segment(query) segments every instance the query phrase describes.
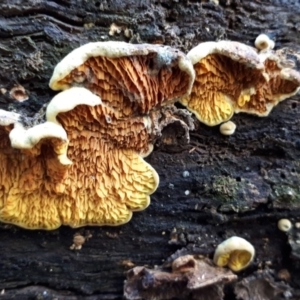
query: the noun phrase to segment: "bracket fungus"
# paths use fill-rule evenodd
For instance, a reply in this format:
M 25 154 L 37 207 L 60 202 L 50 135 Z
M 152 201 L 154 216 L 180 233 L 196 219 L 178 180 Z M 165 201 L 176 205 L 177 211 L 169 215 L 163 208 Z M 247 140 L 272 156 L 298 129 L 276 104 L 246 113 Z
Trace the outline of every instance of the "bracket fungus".
M 190 96 L 181 98 L 181 103 L 194 113 L 200 121 L 210 126 L 217 125 L 230 119 L 234 112 L 233 104 L 245 90 L 250 90 L 253 85 L 264 79 L 261 71 L 264 67 L 259 57 L 254 49 L 241 43 L 228 41 L 222 41 L 218 42 L 209 42 L 201 43 L 190 51 L 187 55 L 193 63 L 196 75 L 195 81 Z
M 89 43 L 74 50 L 65 57 L 55 68 L 50 83 L 50 87 L 55 90 L 64 90 L 73 86 L 83 86 L 102 98 L 103 103 L 108 105 L 119 113 L 119 117 L 127 117 L 129 116 L 148 113 L 153 108 L 164 104 L 190 92 L 194 79 L 194 69 L 189 59 L 180 51 L 167 46 L 144 44 L 135 45 L 122 42 L 108 41 L 110 42 L 101 42 Z
M 271 50 L 264 53 L 259 53 L 259 56 L 264 65 L 263 76 L 265 80 L 260 81 L 255 85 L 253 86 L 253 90 L 242 94 L 235 105 L 235 113 L 244 112 L 254 114 L 258 116 L 268 116 L 272 109 L 280 102 L 296 94 L 300 88 L 300 74 L 297 70 L 293 69 L 295 63 L 287 58 L 289 55 L 282 50 L 273 51 Z
M 282 62 L 287 60 L 279 51 L 272 51 L 270 48 L 265 51 L 259 52 L 253 47 L 238 42 L 228 41 L 220 41 L 218 42 L 209 42 L 201 43 L 190 51 L 187 55 L 193 63 L 196 75 L 195 81 L 190 95 L 181 98 L 180 102 L 193 112 L 199 120 L 209 126 L 215 126 L 230 119 L 234 113 L 244 112 L 254 114 L 260 116 L 266 116 L 270 113 L 271 109 L 281 101 L 297 93 L 300 86 L 300 73 L 290 67 L 283 66 Z
M 15 224 L 28 229 L 54 229 L 63 224 L 75 227 L 90 225 L 118 225 L 128 222 L 132 215 L 132 211 L 142 210 L 148 206 L 150 199 L 149 195 L 155 191 L 159 181 L 157 173 L 149 164 L 144 161 L 139 153 L 143 153 L 149 150 L 148 132 L 149 120 L 145 117 L 138 117 L 127 119 L 118 119 L 114 110 L 104 105 L 99 97 L 84 88 L 74 87 L 55 96 L 49 104 L 46 111 L 46 122 L 27 129 L 23 127 L 19 119 L 7 112 L 0 112 L 0 124 L 1 136 L 0 159 L 2 168 L 0 170 L 0 221 Z
M 124 293 L 125 299 L 181 299 L 224 299 L 223 288 L 224 284 L 237 279 L 237 276 L 228 270 L 214 266 L 210 260 L 205 258 L 195 258 L 192 254 L 179 257 L 172 262 L 171 268 L 159 267 L 153 270 L 143 267 L 135 267 L 127 272 L 127 279 L 124 285 Z
M 220 243 L 216 249 L 214 255 L 213 260 L 216 265 L 222 267 L 228 266 L 233 271 L 237 272 L 247 267 L 251 263 L 253 259 L 255 254 L 255 250 L 253 246 L 247 241 L 240 237 L 234 236 Z

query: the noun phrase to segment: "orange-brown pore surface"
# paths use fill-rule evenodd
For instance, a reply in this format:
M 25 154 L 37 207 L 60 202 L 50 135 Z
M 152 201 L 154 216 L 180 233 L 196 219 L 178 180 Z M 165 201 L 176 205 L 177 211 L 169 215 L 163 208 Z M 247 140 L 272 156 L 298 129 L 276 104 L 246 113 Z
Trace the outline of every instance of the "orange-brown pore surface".
M 179 69 L 178 65 L 162 65 L 157 62 L 157 58 L 155 54 L 150 54 L 147 56 L 133 56 L 117 58 L 97 57 L 91 57 L 83 64 L 74 70 L 59 82 L 63 84 L 67 84 L 71 86 L 81 86 L 85 87 L 100 97 L 104 103 L 117 110 L 123 116 L 128 116 L 147 113 L 154 107 L 182 95 L 186 93 L 189 87 L 190 79 L 186 73 Z
M 194 84 L 190 96 L 183 99 L 182 103 L 195 113 L 198 119 L 202 122 L 210 126 L 216 125 L 229 119 L 230 119 L 234 111 L 233 103 L 237 101 L 242 91 L 243 90 L 266 81 L 262 74 L 261 70 L 247 67 L 246 65 L 233 60 L 226 56 L 218 54 L 210 54 L 194 65 L 196 76 Z
M 287 98 L 296 92 L 300 85 L 300 75 L 297 71 L 290 68 L 286 69 L 288 73 L 295 75 L 293 79 L 284 78 L 281 74 L 282 69 L 275 60 L 268 59 L 264 63 L 265 67 L 264 71 L 268 80 L 261 80 L 256 83 L 255 88 L 255 94 L 251 95 L 241 95 L 237 102 L 235 106 L 236 110 L 240 112 L 248 112 L 256 114 L 262 116 L 267 115 L 271 109 L 275 106 L 281 101 Z
M 284 78 L 281 73 L 282 69 L 274 59 L 267 59 L 264 64 L 264 69 L 250 68 L 244 63 L 237 62 L 226 56 L 218 54 L 210 54 L 194 65 L 196 76 L 193 88 L 190 96 L 183 98 L 181 102 L 194 112 L 199 120 L 207 125 L 212 126 L 219 124 L 231 118 L 234 112 L 246 112 L 265 117 L 278 102 L 283 100 L 294 94 L 300 85 L 300 74 L 296 71 L 289 68 L 287 72 L 294 75 L 290 79 Z
M 32 149 L 20 150 L 11 148 L 8 133 L 11 128 L 0 127 L 1 131 L 0 156 L 0 221 L 15 224 L 30 229 L 55 229 L 62 224 L 74 227 L 89 225 L 117 225 L 125 223 L 130 219 L 133 211 L 144 209 L 149 205 L 149 195 L 157 188 L 158 178 L 155 170 L 136 153 L 148 148 L 148 137 L 142 118 L 135 118 L 117 121 L 112 111 L 101 105 L 93 107 L 81 105 L 69 112 L 61 114 L 57 117 L 67 132 L 69 141 L 68 156 L 73 163 L 72 165 L 61 165 L 53 149 L 58 139 L 43 139 Z

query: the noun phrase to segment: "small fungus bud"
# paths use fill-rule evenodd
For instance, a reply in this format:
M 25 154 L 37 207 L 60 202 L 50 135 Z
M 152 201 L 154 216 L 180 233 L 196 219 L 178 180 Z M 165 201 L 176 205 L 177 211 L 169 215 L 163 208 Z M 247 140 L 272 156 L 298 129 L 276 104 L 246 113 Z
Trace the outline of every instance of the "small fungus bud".
M 79 250 L 81 249 L 83 244 L 84 244 L 86 239 L 85 238 L 85 237 L 80 234 L 76 233 L 78 234 L 75 234 L 73 239 L 73 243 L 70 248 L 72 250 Z
M 131 29 L 126 28 L 124 31 L 124 33 L 125 37 L 130 38 L 133 36 L 133 33 Z
M 9 93 L 11 98 L 17 101 L 22 102 L 28 100 L 29 97 L 24 87 L 20 85 L 16 85 L 11 89 Z
M 182 174 L 182 175 L 184 178 L 189 177 L 190 174 L 189 171 L 184 171 Z
M 1 88 L 0 91 L 2 95 L 3 93 L 3 95 L 8 91 L 4 88 Z
M 261 34 L 256 38 L 255 43 L 255 47 L 260 50 L 270 50 L 274 48 L 275 44 L 275 42 L 269 38 L 266 34 Z
M 251 263 L 253 259 L 255 254 L 255 250 L 253 246 L 247 241 L 241 237 L 233 236 L 223 242 L 217 246 L 214 256 L 213 260 L 216 265 L 222 267 L 228 266 L 231 270 L 237 272 L 247 267 Z
M 122 27 L 117 25 L 114 23 L 113 22 L 110 26 L 109 34 L 110 36 L 114 36 L 116 34 L 120 34 L 122 30 Z
M 292 227 L 292 224 L 290 220 L 286 219 L 282 219 L 278 221 L 278 229 L 284 232 L 288 232 Z
M 231 121 L 230 121 L 223 123 L 220 127 L 220 133 L 224 135 L 230 135 L 234 134 L 234 133 L 236 129 L 236 124 Z

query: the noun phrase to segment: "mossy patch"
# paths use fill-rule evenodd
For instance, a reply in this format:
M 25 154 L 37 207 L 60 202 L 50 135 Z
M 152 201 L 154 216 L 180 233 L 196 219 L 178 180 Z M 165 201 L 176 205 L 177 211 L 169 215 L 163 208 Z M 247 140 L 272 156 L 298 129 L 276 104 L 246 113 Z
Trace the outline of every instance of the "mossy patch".
M 216 205 L 218 210 L 223 213 L 230 212 L 243 212 L 255 209 L 258 203 L 266 203 L 270 191 L 267 185 L 264 184 L 262 180 L 256 179 L 258 178 L 249 174 L 249 178 L 233 178 L 229 176 L 216 176 L 212 177 L 212 181 L 210 185 L 206 187 L 206 191 L 211 195 L 211 200 L 214 205 Z

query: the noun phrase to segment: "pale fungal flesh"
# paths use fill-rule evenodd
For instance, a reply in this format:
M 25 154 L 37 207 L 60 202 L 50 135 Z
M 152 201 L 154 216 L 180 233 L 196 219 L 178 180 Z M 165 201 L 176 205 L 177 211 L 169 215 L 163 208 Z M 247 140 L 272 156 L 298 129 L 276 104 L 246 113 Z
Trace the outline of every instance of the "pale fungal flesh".
M 267 50 L 271 50 L 273 49 L 275 45 L 274 41 L 269 38 L 266 34 L 260 34 L 256 39 L 254 44 L 257 49 L 266 51 Z
M 0 126 L 4 127 L 7 126 L 12 125 L 20 121 L 21 119 L 21 115 L 16 113 L 7 111 L 0 109 Z
M 255 254 L 255 250 L 253 246 L 247 241 L 240 237 L 234 236 L 224 241 L 218 245 L 215 251 L 213 260 L 216 265 L 222 267 L 228 266 L 231 270 L 237 272 L 247 267 L 251 263 L 253 259 Z
M 288 219 L 280 219 L 278 222 L 278 229 L 284 232 L 288 232 L 292 227 L 292 224 L 290 220 Z
M 222 124 L 221 123 L 220 129 L 220 133 L 224 135 L 230 135 L 234 134 L 234 133 L 236 129 L 236 125 L 235 123 L 231 121 L 228 121 L 226 122 Z
M 137 117 L 124 120 L 117 119 L 114 110 L 104 105 L 98 97 L 83 88 L 73 88 L 56 95 L 47 108 L 47 122 L 35 126 L 26 130 L 17 122 L 12 122 L 15 127 L 7 126 L 0 126 L 2 136 L 0 152 L 0 162 L 2 167 L 0 171 L 0 221 L 15 224 L 28 229 L 54 229 L 63 224 L 75 227 L 90 225 L 119 225 L 128 222 L 132 215 L 132 211 L 142 210 L 148 206 L 150 201 L 150 194 L 154 192 L 157 187 L 159 179 L 156 171 L 137 153 L 147 151 L 149 143 L 147 123 L 144 117 Z M 10 146 L 10 137 L 14 141 L 15 149 Z M 19 138 L 13 133 L 20 130 Z
M 73 243 L 70 247 L 71 250 L 78 250 L 82 249 L 82 245 L 85 243 L 86 239 L 86 238 L 79 233 L 76 233 L 73 238 Z
M 85 87 L 94 93 L 101 97 L 102 101 L 118 112 L 121 117 L 125 117 L 147 113 L 153 108 L 164 104 L 190 92 L 194 78 L 194 71 L 191 63 L 182 52 L 167 46 L 152 45 L 146 44 L 135 45 L 122 42 L 111 42 L 99 42 L 86 44 L 74 50 L 63 59 L 56 67 L 50 81 L 50 87 L 55 90 L 63 90 L 73 86 L 81 86 Z
M 193 63 L 196 75 L 194 84 L 190 95 L 181 98 L 180 102 L 193 112 L 200 121 L 207 125 L 212 126 L 222 123 L 230 119 L 234 113 L 245 112 L 261 116 L 267 116 L 273 108 L 281 101 L 292 96 L 298 92 L 300 85 L 300 73 L 290 67 L 284 67 L 282 63 L 287 60 L 279 52 L 270 50 L 258 53 L 256 49 L 238 42 L 226 41 L 212 42 L 201 43 L 190 51 L 187 55 Z

